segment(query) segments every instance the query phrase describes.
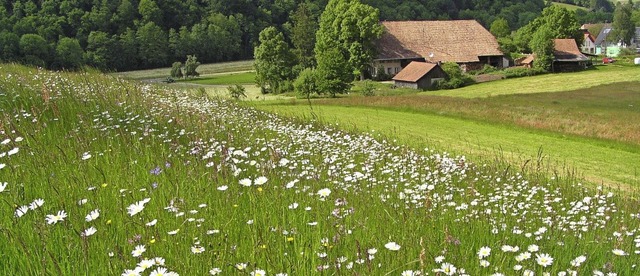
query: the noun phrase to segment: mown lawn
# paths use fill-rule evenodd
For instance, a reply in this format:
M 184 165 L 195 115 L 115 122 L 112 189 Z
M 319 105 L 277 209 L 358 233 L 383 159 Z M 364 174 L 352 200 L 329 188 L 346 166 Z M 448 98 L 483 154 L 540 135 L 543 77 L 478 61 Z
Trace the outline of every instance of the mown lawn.
M 247 61 L 239 61 L 216 63 L 206 64 L 202 64 L 197 68 L 197 72 L 202 76 L 221 73 L 225 73 L 243 71 L 253 70 L 253 60 L 249 60 Z M 129 71 L 112 73 L 111 75 L 114 75 L 129 79 L 134 79 L 139 80 L 150 79 L 165 78 L 170 76 L 171 67 L 167 67 L 165 68 L 159 68 L 144 70 Z
M 579 72 L 567 73 L 550 74 L 521 78 L 509 79 L 498 81 L 477 84 L 453 90 L 446 90 L 422 92 L 423 94 L 470 98 L 487 97 L 510 94 L 523 94 L 547 92 L 557 92 L 574 90 L 592 87 L 604 84 L 608 84 L 621 82 L 640 81 L 640 66 L 631 66 L 611 64 L 604 66 L 597 66 L 593 69 Z
M 551 93 L 539 93 L 504 95 L 480 98 L 462 98 L 430 95 L 425 93 L 417 94 L 407 93 L 403 95 L 382 97 L 346 97 L 335 99 L 314 100 L 314 104 L 385 108 L 393 110 L 432 114 L 498 123 L 507 125 L 589 137 L 640 145 L 640 82 L 623 82 L 570 91 Z M 493 86 L 501 86 L 500 82 L 493 82 Z M 525 83 L 529 80 L 519 79 Z
M 255 84 L 255 72 L 243 72 L 240 73 L 219 74 L 192 79 L 185 80 L 181 80 L 178 82 L 183 82 L 199 84 L 206 85 L 224 85 L 247 84 Z

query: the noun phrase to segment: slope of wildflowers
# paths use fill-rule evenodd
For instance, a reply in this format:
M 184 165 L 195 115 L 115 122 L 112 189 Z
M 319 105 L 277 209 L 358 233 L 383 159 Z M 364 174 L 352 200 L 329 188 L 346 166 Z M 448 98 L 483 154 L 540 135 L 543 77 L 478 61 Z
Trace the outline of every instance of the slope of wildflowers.
M 74 74 L 51 72 L 11 65 L 0 65 L 0 238 L 0 275 L 308 275 L 319 274 L 336 275 L 632 275 L 640 273 L 640 212 L 636 195 L 619 195 L 605 189 L 587 189 L 576 183 L 535 175 L 524 175 L 489 164 L 474 164 L 463 157 L 427 150 L 413 150 L 366 134 L 350 133 L 308 122 L 296 122 L 224 101 L 90 73 Z

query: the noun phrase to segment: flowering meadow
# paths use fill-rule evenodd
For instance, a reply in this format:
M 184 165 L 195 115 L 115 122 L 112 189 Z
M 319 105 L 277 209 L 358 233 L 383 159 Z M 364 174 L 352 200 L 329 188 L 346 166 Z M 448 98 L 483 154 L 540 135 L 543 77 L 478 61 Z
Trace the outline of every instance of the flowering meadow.
M 220 99 L 212 99 L 193 91 L 174 90 L 92 73 L 58 73 L 12 65 L 0 65 L 0 275 L 531 275 L 640 275 L 640 210 L 637 192 L 620 192 L 561 178 L 516 171 L 494 163 L 481 163 L 429 149 L 411 149 L 372 134 L 344 132 L 331 125 L 286 119 Z

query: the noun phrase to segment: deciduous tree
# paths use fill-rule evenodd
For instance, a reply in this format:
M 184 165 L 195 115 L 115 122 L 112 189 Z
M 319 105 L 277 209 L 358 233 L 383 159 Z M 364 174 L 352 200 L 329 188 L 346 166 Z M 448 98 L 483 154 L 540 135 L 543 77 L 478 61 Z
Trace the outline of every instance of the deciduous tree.
M 632 22 L 633 5 L 631 1 L 630 1 L 626 3 L 618 3 L 615 9 L 614 14 L 612 26 L 612 32 L 610 36 L 613 40 L 615 42 L 619 41 L 627 45 L 631 44 L 631 40 L 635 37 L 635 25 L 633 21 Z
M 320 56 L 336 47 L 342 54 L 348 62 L 348 68 L 353 76 L 358 75 L 364 79 L 364 72 L 375 55 L 375 40 L 380 37 L 383 31 L 383 27 L 379 23 L 379 11 L 371 6 L 363 4 L 358 0 L 330 0 L 321 16 L 319 29 L 316 35 L 316 44 L 315 51 L 318 62 L 320 68 Z M 327 63 L 332 61 L 324 59 Z
M 72 70 L 76 69 L 80 67 L 84 64 L 83 58 L 84 52 L 77 39 L 69 38 L 65 37 L 60 39 L 56 47 L 55 66 L 53 67 L 60 69 L 68 69 Z
M 261 88 L 265 89 L 269 89 L 275 93 L 281 93 L 280 89 L 284 82 L 292 79 L 292 68 L 294 64 L 294 57 L 289 48 L 288 44 L 285 42 L 283 34 L 274 27 L 269 27 L 260 32 L 259 45 L 255 48 L 254 53 L 255 60 L 254 64 L 256 71 L 256 81 Z
M 502 18 L 497 18 L 499 19 L 494 20 L 492 24 L 491 23 L 490 31 L 492 34 L 498 38 L 508 37 L 511 33 L 511 31 L 509 25 L 506 19 Z

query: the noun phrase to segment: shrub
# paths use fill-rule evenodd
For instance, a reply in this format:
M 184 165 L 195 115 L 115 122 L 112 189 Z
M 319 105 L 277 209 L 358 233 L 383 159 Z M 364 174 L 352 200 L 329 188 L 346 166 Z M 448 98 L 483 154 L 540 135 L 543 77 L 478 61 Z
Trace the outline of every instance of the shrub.
M 434 87 L 437 89 L 453 89 L 458 88 L 469 85 L 476 82 L 467 74 L 462 71 L 457 63 L 443 63 L 441 66 L 443 70 L 447 73 L 448 76 L 445 80 L 437 82 Z
M 246 93 L 246 89 L 242 86 L 237 84 L 235 86 L 231 86 L 227 87 L 227 89 L 231 97 L 237 100 L 239 100 L 241 96 L 242 97 L 246 98 L 247 97 Z
M 185 77 L 195 77 L 199 76 L 199 73 L 195 71 L 200 64 L 201 63 L 197 61 L 197 59 L 195 55 L 188 55 L 185 64 L 184 69 L 185 67 Z
M 376 70 L 376 74 L 375 77 L 373 77 L 374 80 L 379 81 L 387 81 L 391 79 L 391 75 L 387 74 L 383 66 L 381 65 L 374 70 Z
M 374 96 L 375 94 L 375 88 L 374 83 L 370 80 L 366 80 L 362 82 L 362 95 L 365 96 Z
M 297 94 L 303 97 L 308 98 L 315 93 L 319 93 L 318 78 L 316 70 L 311 68 L 306 68 L 300 73 L 298 77 L 293 84 L 295 90 Z
M 538 75 L 542 74 L 547 73 L 547 71 L 543 69 L 539 68 L 508 68 L 503 71 L 505 78 L 516 78 L 521 77 Z
M 171 72 L 170 74 L 171 78 L 181 78 L 183 77 L 182 68 L 182 63 L 180 62 L 174 62 L 172 65 Z

